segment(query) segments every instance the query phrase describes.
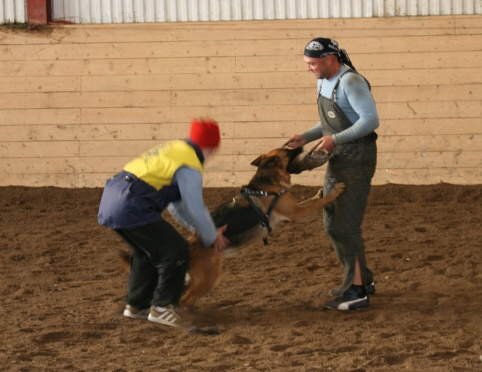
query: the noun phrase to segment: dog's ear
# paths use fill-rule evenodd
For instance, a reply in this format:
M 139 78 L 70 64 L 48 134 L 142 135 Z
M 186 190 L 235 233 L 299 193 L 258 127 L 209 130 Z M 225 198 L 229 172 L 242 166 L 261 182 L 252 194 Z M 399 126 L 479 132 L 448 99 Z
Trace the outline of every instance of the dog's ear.
M 252 161 L 251 165 L 258 167 L 259 167 L 259 166 L 261 162 L 262 156 L 259 156 L 259 157 Z
M 263 169 L 271 169 L 278 168 L 281 161 L 281 159 L 277 156 L 269 156 L 271 157 L 266 157 L 262 158 L 261 162 L 259 163 L 258 168 Z

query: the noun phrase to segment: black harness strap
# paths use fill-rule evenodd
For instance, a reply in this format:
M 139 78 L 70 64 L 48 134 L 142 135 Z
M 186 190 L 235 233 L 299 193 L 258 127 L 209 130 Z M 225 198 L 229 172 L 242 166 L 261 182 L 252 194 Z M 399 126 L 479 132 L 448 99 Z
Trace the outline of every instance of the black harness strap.
M 268 232 L 271 232 L 272 230 L 269 224 L 269 218 L 277 202 L 282 195 L 289 190 L 283 190 L 279 193 L 255 190 L 251 190 L 247 188 L 243 188 L 241 191 L 241 194 L 247 201 L 255 211 L 259 218 L 261 222 L 260 229 L 267 229 Z M 265 214 L 262 211 L 256 204 L 252 199 L 251 196 L 262 197 L 274 196 L 274 197 L 267 210 Z M 268 241 L 265 236 L 263 239 L 264 244 L 267 245 Z

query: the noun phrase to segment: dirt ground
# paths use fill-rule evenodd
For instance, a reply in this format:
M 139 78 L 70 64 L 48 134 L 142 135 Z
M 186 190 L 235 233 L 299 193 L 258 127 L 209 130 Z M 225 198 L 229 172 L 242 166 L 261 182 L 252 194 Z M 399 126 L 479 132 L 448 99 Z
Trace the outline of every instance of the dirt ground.
M 482 185 L 462 186 L 440 184 L 431 186 L 384 185 L 373 188 L 364 225 L 368 262 L 375 274 L 377 292 L 366 310 L 348 313 L 323 309 L 322 303 L 329 298 L 327 291 L 341 283 L 342 269 L 322 227 L 319 214 L 303 225 L 287 225 L 276 230 L 267 247 L 260 242 L 249 246 L 225 261 L 224 272 L 217 287 L 198 303 L 198 314 L 216 321 L 220 335 L 189 334 L 185 329 L 175 329 L 141 320 L 132 320 L 122 316 L 127 275 L 118 262 L 117 249 L 126 247 L 112 231 L 97 224 L 96 215 L 102 189 L 77 189 L 0 187 L 0 314 L 2 321 L 2 341 L 0 345 L 0 370 L 6 371 L 395 371 L 482 371 L 482 231 Z M 230 199 L 238 189 L 206 189 L 205 198 L 210 209 Z M 314 194 L 316 188 L 295 186 L 292 192 L 300 199 Z

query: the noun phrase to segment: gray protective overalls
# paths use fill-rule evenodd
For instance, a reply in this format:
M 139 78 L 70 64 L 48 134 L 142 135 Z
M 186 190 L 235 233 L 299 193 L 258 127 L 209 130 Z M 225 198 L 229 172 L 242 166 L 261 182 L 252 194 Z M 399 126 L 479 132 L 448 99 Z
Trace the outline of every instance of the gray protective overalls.
M 330 160 L 327 169 L 324 184 L 323 193 L 324 197 L 332 192 L 336 183 L 343 182 L 346 186 L 345 190 L 333 204 L 324 209 L 324 226 L 338 256 L 344 267 L 344 278 L 342 286 L 343 293 L 352 285 L 354 277 L 355 260 L 358 256 L 365 287 L 373 282 L 373 273 L 367 268 L 366 263 L 361 227 L 367 203 L 371 185 L 371 180 L 375 172 L 377 158 L 376 133 L 372 132 L 371 134 L 348 143 L 337 145 L 333 150 L 333 156 Z M 334 100 L 336 89 L 345 73 L 357 73 L 353 70 L 347 70 L 340 77 L 334 87 L 331 98 L 321 96 L 321 86 L 318 95 L 318 109 L 322 127 L 323 135 L 332 135 L 340 132 L 353 125 L 348 119 Z

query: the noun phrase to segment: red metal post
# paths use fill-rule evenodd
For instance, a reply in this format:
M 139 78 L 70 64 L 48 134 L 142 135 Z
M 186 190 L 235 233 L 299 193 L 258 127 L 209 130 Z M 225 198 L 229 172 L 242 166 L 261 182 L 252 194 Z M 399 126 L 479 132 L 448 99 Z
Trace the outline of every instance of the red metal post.
M 50 0 L 27 0 L 27 17 L 29 26 L 46 25 L 50 18 Z

